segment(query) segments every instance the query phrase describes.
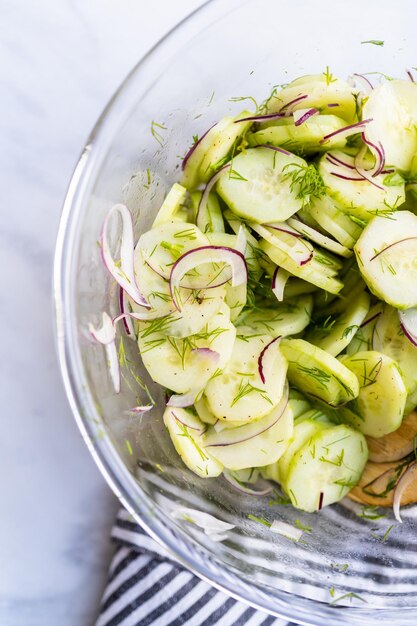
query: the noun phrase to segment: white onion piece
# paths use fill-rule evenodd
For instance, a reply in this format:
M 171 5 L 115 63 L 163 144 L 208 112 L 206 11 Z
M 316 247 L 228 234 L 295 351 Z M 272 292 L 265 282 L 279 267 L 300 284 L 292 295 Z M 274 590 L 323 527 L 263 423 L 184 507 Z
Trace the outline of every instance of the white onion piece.
M 367 124 L 369 124 L 372 120 L 372 118 L 368 118 L 370 119 L 363 120 L 359 122 L 349 125 L 325 135 L 319 143 L 322 144 L 326 143 L 327 141 L 335 136 L 349 137 L 354 134 L 360 133 L 361 131 L 365 130 Z
M 274 339 L 265 346 L 261 352 L 258 358 L 258 369 L 259 375 L 263 384 L 265 384 L 266 380 L 269 376 L 272 369 L 275 357 L 273 353 L 273 349 L 275 349 L 279 343 L 281 336 Z
M 142 306 L 150 308 L 150 306 L 141 293 L 137 285 L 134 269 L 134 241 L 132 217 L 128 208 L 124 205 L 120 204 L 116 204 L 108 212 L 103 224 L 101 235 L 101 249 L 103 261 L 107 269 L 113 277 L 132 299 L 136 303 Z M 109 227 L 113 217 L 117 212 L 122 219 L 122 231 L 120 249 L 120 260 L 117 264 L 111 253 L 109 242 Z
M 214 541 L 222 541 L 228 538 L 227 531 L 232 530 L 236 526 L 218 519 L 210 514 L 186 507 L 177 507 L 171 514 L 174 519 L 181 519 L 193 523 L 203 529 L 207 536 Z
M 88 326 L 90 332 L 95 341 L 104 345 L 109 344 L 115 340 L 116 334 L 114 325 L 112 319 L 106 312 L 102 312 L 102 324 L 100 328 L 96 328 L 93 324 L 89 323 Z
M 295 126 L 299 126 L 304 123 L 311 117 L 320 113 L 319 109 L 312 107 L 314 108 L 305 109 L 301 109 L 294 111 L 293 116 Z
M 245 255 L 246 250 L 247 246 L 247 238 L 245 230 L 242 224 L 239 228 L 236 239 L 236 244 L 235 249 L 243 255 Z
M 404 493 L 409 486 L 411 484 L 415 481 L 417 481 L 417 460 L 410 465 L 401 477 L 396 486 L 394 491 L 393 502 L 393 510 L 395 518 L 398 522 L 402 523 L 402 520 L 400 514 L 401 499 Z
M 203 231 L 205 224 L 202 219 L 203 212 L 206 207 L 210 192 L 224 172 L 231 168 L 231 163 L 228 163 L 218 170 L 211 178 L 206 185 L 201 196 L 198 207 L 197 211 L 196 220 L 196 225 Z
M 277 266 L 273 274 L 271 287 L 274 294 L 279 302 L 282 302 L 284 298 L 284 290 L 287 282 L 291 275 L 288 271 L 282 268 Z
M 106 356 L 109 369 L 110 376 L 113 383 L 114 390 L 117 395 L 120 392 L 121 382 L 120 368 L 119 363 L 119 359 L 116 344 L 117 343 L 113 342 L 105 345 Z
M 223 472 L 224 478 L 237 490 L 248 495 L 261 496 L 268 495 L 273 491 L 273 487 L 267 481 L 260 479 L 257 482 L 254 487 L 249 487 L 234 477 L 232 472 L 226 469 Z M 261 489 L 255 489 L 256 485 L 261 486 Z
M 170 286 L 171 296 L 176 309 L 181 310 L 181 304 L 178 300 L 179 292 L 181 281 L 186 274 L 200 265 L 211 263 L 215 264 L 220 263 L 226 263 L 230 265 L 231 271 L 231 275 L 225 281 L 222 277 L 221 285 L 231 279 L 232 286 L 239 286 L 247 281 L 247 269 L 245 259 L 242 253 L 229 247 L 221 246 L 204 246 L 189 251 L 182 255 L 175 263 L 172 268 L 170 278 Z M 213 288 L 220 285 L 215 281 L 213 281 L 208 285 L 194 286 L 195 289 L 202 288 Z
M 410 342 L 415 346 L 417 346 L 417 308 L 415 307 L 402 311 L 398 310 L 398 314 L 401 327 L 405 335 Z
M 270 527 L 270 531 L 277 534 L 294 541 L 299 541 L 299 540 L 303 534 L 302 530 L 294 527 L 280 520 L 274 520 Z
M 373 89 L 372 84 L 367 77 L 361 74 L 355 73 L 348 79 L 348 83 L 355 87 L 356 83 L 360 85 L 360 90 L 367 96 Z

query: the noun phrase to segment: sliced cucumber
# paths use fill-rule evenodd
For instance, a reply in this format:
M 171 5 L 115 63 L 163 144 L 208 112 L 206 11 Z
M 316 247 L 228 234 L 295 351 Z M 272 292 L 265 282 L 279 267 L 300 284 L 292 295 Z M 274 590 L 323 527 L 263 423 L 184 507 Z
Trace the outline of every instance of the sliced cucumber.
M 274 337 L 292 335 L 300 333 L 310 322 L 313 305 L 313 300 L 311 296 L 307 294 L 296 299 L 279 303 L 273 308 L 263 308 L 258 311 L 251 311 L 241 317 L 240 323 L 245 326 L 244 334 L 252 334 L 266 333 L 270 334 Z
M 343 313 L 348 305 L 348 303 L 361 297 L 366 288 L 366 285 L 362 278 L 361 274 L 354 259 L 350 259 L 345 267 L 340 274 L 340 279 L 343 283 L 343 288 L 337 296 L 330 302 L 325 293 L 320 294 L 316 294 L 315 301 L 315 307 L 323 309 L 319 312 L 324 316 L 329 316 Z M 325 297 L 320 298 L 321 295 Z
M 302 205 L 302 200 L 297 197 L 299 190 L 288 177 L 288 173 L 301 167 L 306 167 L 306 161 L 294 155 L 287 154 L 266 148 L 252 148 L 234 158 L 231 170 L 224 173 L 217 184 L 217 191 L 232 211 L 238 215 L 253 222 L 262 223 L 273 221 L 283 221 L 298 211 Z
M 208 451 L 202 449 L 201 437 L 205 430 L 205 424 L 189 410 L 178 408 L 174 408 L 167 407 L 163 416 L 164 423 L 168 431 L 175 448 L 185 465 L 192 471 L 202 478 L 219 476 L 223 470 L 223 465 L 217 460 L 212 457 Z
M 368 451 L 366 441 L 362 434 L 344 425 L 340 425 L 326 428 L 315 435 L 296 452 L 290 462 L 285 483 L 285 489 L 295 507 L 308 512 L 313 512 L 342 499 L 359 480 L 368 458 Z
M 338 317 L 332 319 L 326 318 L 326 320 L 319 322 L 317 327 L 306 334 L 306 340 L 324 350 L 333 356 L 337 356 L 348 346 L 363 322 L 369 310 L 370 302 L 370 296 L 365 292 L 363 292 L 349 304 L 344 312 Z
M 235 123 L 235 119 L 240 119 L 251 115 L 249 111 L 244 111 L 235 118 L 225 117 L 206 132 L 200 139 L 195 146 L 193 151 L 187 159 L 183 172 L 182 185 L 188 189 L 192 189 L 198 186 L 202 182 L 207 182 L 211 177 L 214 172 L 214 168 L 225 159 L 239 140 L 250 127 L 253 122 L 247 122 Z
M 346 349 L 347 355 L 353 355 L 359 352 L 373 350 L 373 341 L 374 329 L 378 318 L 381 314 L 383 309 L 383 304 L 380 302 L 371 307 L 368 313 Z M 417 366 L 417 360 L 416 362 L 416 368 Z
M 148 323 L 140 322 L 138 344 L 143 363 L 153 380 L 159 384 L 178 393 L 187 393 L 193 390 L 197 391 L 203 389 L 208 380 L 229 361 L 233 348 L 236 331 L 230 320 L 230 312 L 224 303 L 218 311 L 199 334 L 182 339 L 167 336 L 164 331 L 163 319 Z M 211 353 L 199 352 L 197 348 L 208 348 L 220 355 L 216 361 Z
M 362 228 L 356 223 L 346 214 L 342 212 L 333 199 L 326 195 L 320 198 L 312 200 L 307 209 L 309 213 L 325 231 L 331 235 L 342 245 L 349 249 L 353 249 L 354 245 L 362 232 Z
M 391 80 L 376 86 L 370 93 L 364 105 L 363 112 L 363 117 L 373 119 L 366 127 L 366 135 L 369 141 L 378 145 L 382 143 L 385 155 L 385 161 L 388 166 L 393 166 L 405 172 L 409 171 L 417 148 L 417 85 L 407 80 Z
M 184 187 L 177 183 L 174 184 L 168 193 L 153 223 L 152 228 L 156 227 L 171 220 L 176 217 L 177 212 L 185 201 L 187 191 Z
M 268 112 L 276 112 L 282 109 L 290 106 L 292 110 L 297 110 L 309 107 L 313 107 L 317 108 L 323 112 L 337 112 L 337 115 L 350 123 L 356 120 L 356 100 L 354 92 L 347 82 L 330 75 L 327 71 L 320 75 L 309 75 L 292 82 L 270 99 L 268 106 Z M 337 107 L 329 106 L 338 103 Z
M 356 375 L 359 381 L 360 389 L 358 397 L 347 408 L 352 410 L 356 417 L 350 423 L 361 432 L 372 437 L 381 437 L 396 430 L 401 424 L 404 413 L 407 395 L 407 391 L 396 362 L 384 354 L 374 351 L 365 351 L 349 356 L 340 356 L 340 361 Z M 346 416 L 342 413 L 342 419 Z
M 199 399 L 195 401 L 194 406 L 200 420 L 206 424 L 213 425 L 219 420 L 213 415 L 208 406 L 207 400 L 203 394 Z
M 293 432 L 293 415 L 289 406 L 285 407 L 285 402 L 284 407 L 279 404 L 269 413 L 261 419 L 236 428 L 227 428 L 218 433 L 210 427 L 202 439 L 204 449 L 221 464 L 225 467 L 232 470 L 239 470 L 252 467 L 260 467 L 276 462 L 286 449 Z
M 304 265 L 299 265 L 285 253 L 277 247 L 265 240 L 261 240 L 259 245 L 262 251 L 266 253 L 274 263 L 290 272 L 292 274 L 314 285 L 332 293 L 338 293 L 342 288 L 344 284 L 335 278 L 326 271 L 326 266 L 317 260 L 317 255 L 313 254 L 312 260 Z M 319 258 L 326 259 L 322 253 Z
M 312 257 L 314 248 L 312 244 L 302 237 L 293 229 L 285 223 L 276 223 L 274 228 L 257 224 L 251 224 L 252 229 L 260 235 L 264 239 L 278 248 L 287 255 L 298 265 L 303 265 Z
M 346 122 L 334 115 L 318 115 L 308 119 L 300 125 L 295 125 L 295 123 L 283 125 L 273 125 L 253 133 L 248 136 L 249 145 L 253 146 L 269 144 L 275 146 L 281 146 L 290 151 L 300 151 L 304 154 L 331 149 L 342 148 L 346 145 L 346 138 L 338 134 L 331 138 L 324 144 L 321 143 L 324 137 L 346 126 Z
M 262 352 L 272 340 L 272 336 L 267 334 L 248 337 L 239 335 L 238 329 L 232 355 L 223 372 L 208 382 L 205 392 L 209 406 L 215 416 L 228 422 L 256 420 L 268 414 L 278 403 L 282 397 L 286 376 L 287 364 L 280 351 L 278 343 L 271 346 L 272 356 L 271 365 L 263 383 L 258 368 L 258 360 Z
M 314 411 L 315 415 L 320 416 L 320 418 L 314 418 L 306 416 L 303 420 L 297 422 L 294 426 L 294 431 L 291 443 L 290 443 L 285 452 L 278 461 L 278 473 L 281 485 L 285 488 L 289 468 L 292 460 L 295 454 L 300 448 L 306 444 L 316 435 L 325 429 L 330 427 L 332 425 L 327 418 L 323 414 L 318 411 Z
M 329 238 L 318 230 L 299 220 L 294 218 L 289 218 L 287 221 L 288 225 L 290 226 L 306 237 L 310 241 L 337 255 L 348 258 L 348 257 L 352 256 L 352 250 L 342 245 L 333 239 Z
M 417 406 L 417 386 L 416 388 L 412 393 L 408 394 L 404 411 L 404 415 L 408 415 L 411 411 L 414 411 Z
M 328 353 L 306 341 L 299 339 L 283 339 L 280 344 L 282 352 L 288 362 L 288 381 L 301 391 L 320 399 L 332 406 L 339 406 L 357 397 L 359 393 L 359 383 L 357 377 L 346 367 Z
M 311 406 L 309 402 L 302 393 L 295 389 L 291 388 L 289 392 L 289 403 L 291 407 L 293 414 L 295 420 L 301 415 L 305 413 L 311 409 Z
M 193 206 L 193 211 L 196 216 L 198 215 L 198 222 L 197 224 L 201 231 L 206 234 L 213 233 L 224 233 L 225 230 L 223 216 L 217 195 L 213 192 L 210 192 L 207 201 L 203 209 L 198 210 L 202 194 L 199 190 L 191 194 L 191 202 Z
M 341 209 L 357 218 L 368 221 L 376 215 L 391 215 L 405 200 L 405 190 L 404 183 L 388 186 L 384 185 L 385 174 L 379 174 L 373 178 L 374 184 L 366 179 L 362 180 L 354 168 L 354 157 L 339 151 L 332 151 L 322 157 L 319 163 L 319 171 L 327 188 L 327 193 L 337 202 Z M 330 155 L 344 161 L 347 165 L 336 165 L 328 159 Z
M 367 225 L 355 246 L 355 251 L 359 267 L 363 277 L 369 288 L 377 297 L 399 309 L 407 309 L 417 305 L 417 216 L 408 211 L 399 211 L 390 216 L 389 220 L 382 217 L 376 217 Z
M 372 341 L 373 349 L 383 353 L 390 357 L 397 362 L 407 390 L 407 394 L 413 394 L 417 388 L 417 349 L 407 338 L 402 331 L 398 316 L 397 310 L 385 304 L 382 314 L 377 318 L 374 329 Z

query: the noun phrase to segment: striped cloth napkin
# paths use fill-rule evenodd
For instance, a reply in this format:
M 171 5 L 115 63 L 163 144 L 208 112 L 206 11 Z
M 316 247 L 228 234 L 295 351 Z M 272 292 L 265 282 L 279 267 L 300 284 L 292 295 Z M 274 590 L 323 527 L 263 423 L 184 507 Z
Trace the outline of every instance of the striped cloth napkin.
M 275 618 L 235 600 L 201 580 L 170 558 L 167 551 L 150 538 L 140 526 L 134 522 L 126 510 L 120 509 L 111 536 L 117 547 L 110 566 L 108 582 L 101 604 L 99 617 L 95 626 L 296 626 L 281 619 Z

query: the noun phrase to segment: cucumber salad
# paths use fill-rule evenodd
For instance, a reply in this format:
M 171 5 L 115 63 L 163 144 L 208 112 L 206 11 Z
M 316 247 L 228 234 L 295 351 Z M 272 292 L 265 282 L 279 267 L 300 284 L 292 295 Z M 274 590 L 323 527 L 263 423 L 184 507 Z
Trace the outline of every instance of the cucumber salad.
M 244 493 L 263 494 L 275 481 L 297 509 L 313 512 L 340 500 L 358 484 L 368 461 L 368 443 L 396 432 L 417 403 L 417 85 L 411 80 L 385 80 L 374 86 L 363 76 L 356 75 L 346 82 L 327 72 L 305 76 L 275 90 L 258 109 L 220 120 L 192 144 L 182 163 L 182 179 L 170 189 L 151 227 L 134 242 L 132 214 L 120 203 L 108 212 L 101 235 L 101 252 L 107 269 L 120 287 L 120 314 L 113 319 L 105 312 L 101 327 L 89 326 L 94 339 L 104 345 L 116 393 L 121 389 L 116 334 L 123 331 L 137 342 L 141 359 L 152 380 L 167 390 L 163 422 L 183 463 L 201 478 L 223 477 Z M 416 477 L 415 445 L 393 487 L 393 508 L 398 519 L 403 494 Z M 132 408 L 137 414 L 153 408 L 148 405 Z M 113 245 L 118 226 L 122 227 L 117 246 Z

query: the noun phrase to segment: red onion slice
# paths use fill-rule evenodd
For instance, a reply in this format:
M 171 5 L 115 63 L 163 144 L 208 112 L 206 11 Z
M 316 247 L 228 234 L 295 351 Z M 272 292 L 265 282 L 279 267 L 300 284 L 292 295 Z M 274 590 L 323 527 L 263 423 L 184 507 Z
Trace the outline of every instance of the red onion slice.
M 386 246 L 381 250 L 372 256 L 369 260 L 369 261 L 373 261 L 374 260 L 391 248 L 407 241 L 414 240 L 416 240 L 417 238 L 416 236 L 410 236 L 412 237 L 407 237 L 400 240 L 394 242 Z
M 128 208 L 124 205 L 120 204 L 116 204 L 108 212 L 103 224 L 101 235 L 101 249 L 103 261 L 107 269 L 113 277 L 132 299 L 136 303 L 142 306 L 150 308 L 150 306 L 141 293 L 137 285 L 134 269 L 134 241 L 132 216 Z M 122 231 L 120 249 L 120 261 L 116 262 L 113 257 L 110 249 L 109 240 L 109 228 L 112 218 L 117 212 L 122 220 Z
M 305 111 L 305 110 L 302 109 L 298 110 L 299 111 L 294 111 L 293 115 L 295 126 L 299 126 L 306 122 L 308 119 L 320 113 L 320 111 L 316 108 L 313 107 Z
M 393 512 L 395 517 L 398 522 L 402 523 L 400 512 L 401 500 L 404 493 L 409 486 L 415 481 L 417 481 L 417 460 L 409 466 L 399 480 L 395 488 L 393 498 Z
M 249 487 L 234 477 L 232 472 L 226 469 L 222 471 L 224 478 L 238 491 L 244 493 L 248 495 L 258 496 L 262 496 L 270 494 L 273 490 L 272 486 L 265 480 L 259 479 L 256 483 L 254 487 Z M 260 486 L 260 489 L 255 489 L 256 485 Z
M 279 343 L 281 336 L 274 339 L 265 346 L 261 352 L 258 358 L 258 369 L 259 375 L 263 384 L 265 384 L 266 380 L 270 373 L 274 361 L 274 357 L 272 348 L 274 344 Z M 268 369 L 268 373 L 265 377 L 265 374 Z
M 341 135 L 344 137 L 348 137 L 354 134 L 356 134 L 365 129 L 367 124 L 368 124 L 372 121 L 372 117 L 368 119 L 364 120 L 344 127 L 326 135 L 323 138 L 319 143 L 322 144 L 327 142 L 327 141 L 335 136 Z
M 174 264 L 171 271 L 170 280 L 170 288 L 172 300 L 177 310 L 181 310 L 181 303 L 179 300 L 179 291 L 183 277 L 190 271 L 202 264 L 215 263 L 225 263 L 230 265 L 231 271 L 229 276 L 225 278 L 222 271 L 220 278 L 221 282 L 212 281 L 209 285 L 203 284 L 200 286 L 194 285 L 194 289 L 212 288 L 224 283 L 231 279 L 232 286 L 239 286 L 247 281 L 247 269 L 245 259 L 241 252 L 225 246 L 203 246 L 184 253 Z
M 406 73 L 411 82 L 413 82 L 414 84 L 415 81 L 413 76 L 411 70 L 406 70 Z
M 343 166 L 354 171 L 355 167 L 337 157 L 332 153 L 327 153 L 326 156 L 326 160 L 333 164 L 334 165 L 339 166 Z
M 308 98 L 308 94 L 301 94 L 281 107 L 280 112 L 287 111 L 285 112 L 293 111 L 293 107 L 300 102 Z
M 398 315 L 401 327 L 404 333 L 407 338 L 413 345 L 417 347 L 417 308 L 414 307 L 403 311 L 398 310 Z
M 265 148 L 270 149 L 288 156 L 292 156 L 294 155 L 290 152 L 282 148 L 275 146 L 274 146 L 267 144 L 258 144 L 260 145 L 256 145 L 255 148 Z
M 364 178 L 362 177 L 357 177 L 344 175 L 337 172 L 330 172 L 330 174 L 334 176 L 343 180 L 353 181 L 358 182 L 363 182 Z
M 182 170 L 184 170 L 187 163 L 189 159 L 194 152 L 197 147 L 206 136 L 213 127 L 216 126 L 216 122 L 192 145 L 186 154 L 182 162 Z
M 274 294 L 279 302 L 282 302 L 284 298 L 284 292 L 286 284 L 291 275 L 288 271 L 284 269 L 277 266 L 273 274 L 271 287 Z
M 107 363 L 108 363 L 110 377 L 112 381 L 115 393 L 119 393 L 120 389 L 120 373 L 119 360 L 115 340 L 116 335 L 114 325 L 112 319 L 107 313 L 103 312 L 102 317 L 102 326 L 99 328 L 94 327 L 91 323 L 88 326 L 90 332 L 95 341 L 104 345 L 105 347 Z
M 203 213 L 206 207 L 210 192 L 224 172 L 231 168 L 231 163 L 228 163 L 219 169 L 211 178 L 206 185 L 203 192 L 198 205 L 196 220 L 196 225 L 202 230 L 204 229 L 205 223 L 203 223 L 202 218 Z
M 313 247 L 305 240 L 303 236 L 290 227 L 285 223 L 278 222 L 264 225 L 252 223 L 250 227 L 261 236 L 265 240 L 279 248 L 295 262 L 300 266 L 304 266 L 312 260 L 314 253 Z M 301 253 L 299 248 L 295 251 L 287 244 L 277 239 L 274 234 L 269 231 L 268 228 L 282 232 L 293 237 L 299 241 L 301 245 L 305 248 L 305 252 Z
M 119 302 L 120 312 L 123 316 L 123 325 L 125 329 L 126 334 L 130 336 L 135 336 L 135 331 L 131 320 L 129 315 L 130 309 L 129 302 L 126 293 L 121 286 L 119 289 Z M 115 323 L 115 321 L 112 322 Z
M 363 163 L 364 157 L 368 149 L 367 145 L 365 144 L 358 153 L 355 158 L 355 168 L 358 174 L 364 179 L 374 186 L 384 191 L 384 186 L 377 184 L 373 178 L 373 175 L 371 174 L 364 168 Z
M 180 417 L 175 413 L 171 409 L 171 414 L 177 422 L 184 426 L 188 429 L 193 431 L 198 435 L 203 435 L 207 429 L 207 425 L 202 423 L 201 427 L 197 427 L 193 424 L 190 424 L 187 420 L 183 415 Z
M 149 411 L 153 409 L 155 405 L 152 404 L 148 405 L 136 406 L 126 410 L 125 413 L 128 414 L 133 414 L 135 415 L 144 413 Z
M 239 119 L 234 121 L 234 123 L 245 122 L 249 121 L 258 122 L 264 122 L 285 117 L 287 117 L 290 115 L 283 113 L 274 113 L 270 114 L 260 115 L 255 115 Z
M 382 144 L 379 142 L 376 144 L 369 140 L 366 135 L 365 131 L 362 135 L 362 140 L 369 148 L 371 152 L 374 156 L 376 160 L 375 165 L 369 172 L 373 177 L 377 176 L 383 171 L 385 163 L 385 152 Z
M 355 73 L 351 76 L 362 86 L 362 90 L 366 95 L 368 94 L 373 90 L 373 86 L 372 84 L 367 77 L 362 74 L 356 73 Z
M 303 534 L 303 530 L 294 527 L 280 520 L 274 520 L 270 527 L 270 531 L 274 533 L 278 534 L 293 541 L 298 542 Z

